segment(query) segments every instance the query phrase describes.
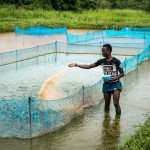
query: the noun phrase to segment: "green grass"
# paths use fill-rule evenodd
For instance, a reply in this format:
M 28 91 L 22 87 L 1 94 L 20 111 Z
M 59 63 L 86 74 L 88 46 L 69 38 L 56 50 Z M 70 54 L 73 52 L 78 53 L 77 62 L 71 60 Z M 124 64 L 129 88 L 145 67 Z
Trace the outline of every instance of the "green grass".
M 141 27 L 150 27 L 150 15 L 146 12 L 139 10 L 126 10 L 128 9 L 121 10 L 115 9 L 117 10 L 111 10 L 107 9 L 83 11 L 79 13 L 71 12 L 63 11 L 65 12 L 52 11 L 48 11 L 40 9 L 32 11 L 30 10 L 20 9 L 16 9 L 12 6 L 11 6 L 4 8 L 0 8 L 0 30 L 1 32 L 5 32 L 14 31 L 14 27 L 19 27 L 24 29 L 31 26 L 36 27 L 40 25 L 51 28 L 63 27 L 66 26 L 67 28 L 82 29 L 113 29 L 111 28 L 117 29 L 121 29 L 121 28 L 126 26 Z
M 138 129 L 135 134 L 130 137 L 130 138 L 126 140 L 124 144 L 120 146 L 119 150 L 150 150 L 150 118 L 148 118 L 146 122 L 145 121 L 144 125 L 140 126 L 142 125 L 137 126 Z

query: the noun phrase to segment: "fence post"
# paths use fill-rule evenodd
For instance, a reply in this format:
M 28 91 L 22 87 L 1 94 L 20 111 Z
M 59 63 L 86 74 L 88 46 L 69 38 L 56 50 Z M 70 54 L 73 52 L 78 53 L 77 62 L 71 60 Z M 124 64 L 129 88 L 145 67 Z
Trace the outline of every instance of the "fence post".
M 28 98 L 29 108 L 29 119 L 30 131 L 30 139 L 32 136 L 32 120 L 31 107 L 31 97 Z
M 137 59 L 137 69 L 138 71 L 139 60 L 138 62 L 139 57 L 139 53 L 138 52 Z
M 23 50 L 24 48 L 24 44 L 25 46 L 24 41 L 24 33 L 22 33 L 23 35 Z
M 126 72 L 127 62 L 126 64 L 127 60 L 126 62 L 126 56 L 125 59 L 125 74 L 126 76 Z
M 149 45 L 149 50 L 148 57 L 148 61 L 150 58 L 150 43 Z
M 18 50 L 16 50 L 16 70 L 18 70 L 17 62 L 18 60 Z
M 101 57 L 101 41 L 100 43 L 100 59 Z
M 146 47 L 146 43 L 145 32 L 144 33 L 144 49 Z
M 88 32 L 86 33 L 85 44 L 87 43 Z
M 37 61 L 37 65 L 38 67 L 38 63 L 39 53 L 39 46 L 37 44 L 37 54 L 38 52 Z
M 55 57 L 55 63 L 57 63 L 57 56 L 58 46 L 58 42 L 56 40 L 55 45 L 55 54 L 56 52 Z
M 85 99 L 84 94 L 85 90 L 84 92 L 84 86 L 82 86 L 83 92 L 83 106 L 85 103 Z
M 58 48 L 57 50 L 58 46 L 57 48 L 58 44 L 58 42 L 56 40 L 55 45 L 55 50 L 56 54 L 57 52 Z
M 102 33 L 103 45 L 104 43 L 104 38 L 103 31 L 102 29 Z
M 67 31 L 66 33 L 67 41 L 67 45 L 69 42 L 69 37 Z

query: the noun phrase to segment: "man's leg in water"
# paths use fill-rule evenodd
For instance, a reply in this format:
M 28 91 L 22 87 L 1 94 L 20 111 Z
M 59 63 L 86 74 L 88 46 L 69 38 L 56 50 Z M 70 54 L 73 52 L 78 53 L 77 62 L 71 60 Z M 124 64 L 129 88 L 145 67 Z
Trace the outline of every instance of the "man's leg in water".
M 114 92 L 113 90 L 113 100 L 116 111 L 116 115 L 121 115 L 121 109 L 119 103 L 120 95 L 120 91 L 119 90 L 115 90 Z
M 111 93 L 105 92 L 104 91 L 104 95 L 105 105 L 104 110 L 105 112 L 109 112 L 110 103 L 111 97 Z

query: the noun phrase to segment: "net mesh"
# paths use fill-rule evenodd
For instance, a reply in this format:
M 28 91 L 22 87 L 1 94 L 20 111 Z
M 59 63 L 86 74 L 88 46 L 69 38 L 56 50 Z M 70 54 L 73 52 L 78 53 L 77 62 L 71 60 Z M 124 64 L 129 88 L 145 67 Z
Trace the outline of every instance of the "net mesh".
M 143 32 L 150 32 L 150 28 L 138 28 L 128 27 L 124 27 L 126 28 L 122 28 L 121 31 L 130 31 Z
M 9 100 L 0 100 L 0 137 L 9 137 L 30 138 L 35 137 L 51 131 L 57 130 L 65 125 L 74 117 L 80 114 L 84 113 L 84 108 L 102 102 L 102 89 L 103 81 L 101 80 L 95 84 L 91 86 L 81 88 L 80 90 L 73 94 L 67 97 L 62 99 L 50 100 L 43 100 L 36 98 L 24 98 Z M 71 53 L 94 53 L 100 54 L 101 44 L 100 46 L 92 45 L 94 46 L 75 44 L 69 44 L 57 42 L 50 44 L 46 45 L 23 50 L 19 51 L 20 50 L 7 53 L 3 53 L 0 55 L 1 61 L 1 65 L 6 63 L 10 63 L 14 61 L 19 60 L 25 59 L 39 55 L 44 55 L 48 53 L 58 52 Z M 126 74 L 136 69 L 140 63 L 150 58 L 150 45 L 145 50 L 137 51 L 133 57 L 124 60 L 122 63 L 123 68 Z M 2 66 L 2 68 L 16 68 L 16 63 L 10 65 Z M 37 63 L 37 59 L 31 59 L 31 62 Z M 41 63 L 46 60 L 41 57 Z M 133 51 L 136 51 L 136 48 L 130 47 L 133 48 Z M 52 61 L 55 61 L 54 56 Z M 46 59 L 50 59 L 49 57 Z M 29 65 L 29 63 L 25 65 Z
M 15 28 L 15 33 L 18 34 L 27 34 L 38 35 L 43 34 L 41 35 L 48 34 L 62 34 L 63 32 L 63 34 L 67 32 L 67 28 L 66 27 L 62 28 L 56 28 L 54 29 L 50 28 L 46 28 L 42 26 L 40 26 L 36 28 L 30 27 L 24 30 L 23 30 L 19 28 Z
M 0 103 L 0 136 L 3 137 L 19 137 L 26 138 L 30 137 L 30 127 L 29 110 L 28 99 L 14 99 L 12 100 L 1 100 Z
M 83 113 L 84 109 L 83 100 L 83 91 L 82 89 L 80 90 L 74 94 L 66 98 L 58 100 L 42 100 L 38 99 L 38 100 L 35 99 L 31 100 L 31 105 L 32 111 L 31 115 L 32 121 L 31 126 L 32 124 L 32 137 L 37 136 L 45 133 L 51 131 L 58 129 L 63 126 L 67 124 L 72 118 L 78 115 Z

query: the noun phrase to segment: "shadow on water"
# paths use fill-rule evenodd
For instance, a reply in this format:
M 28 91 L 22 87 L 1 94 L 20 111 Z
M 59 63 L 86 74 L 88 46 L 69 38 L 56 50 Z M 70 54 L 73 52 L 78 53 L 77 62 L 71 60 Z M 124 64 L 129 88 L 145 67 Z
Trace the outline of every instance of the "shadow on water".
M 124 87 L 122 94 L 121 92 L 121 97 L 120 102 L 122 110 L 122 114 L 120 118 L 116 117 L 114 107 L 111 102 L 110 114 L 105 114 L 103 110 L 105 104 L 103 103 L 99 105 L 88 108 L 86 108 L 84 114 L 75 118 L 67 125 L 63 128 L 58 131 L 44 135 L 40 137 L 31 140 L 9 139 L 0 139 L 0 149 L 5 150 L 9 150 L 11 147 L 11 150 L 113 150 L 117 148 L 119 144 L 123 142 L 126 137 L 130 136 L 134 132 L 133 125 L 144 122 L 146 118 L 145 114 L 149 112 L 150 101 L 149 96 L 150 98 L 150 92 L 149 94 L 150 89 L 149 84 L 150 86 L 150 61 L 144 61 L 138 68 L 138 69 L 130 73 L 122 80 Z

